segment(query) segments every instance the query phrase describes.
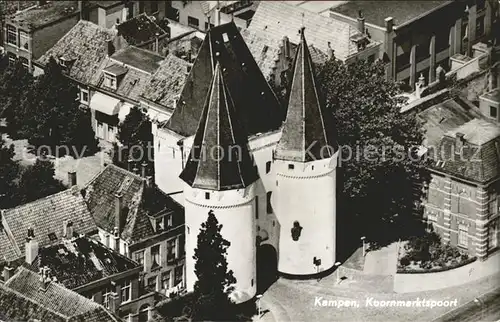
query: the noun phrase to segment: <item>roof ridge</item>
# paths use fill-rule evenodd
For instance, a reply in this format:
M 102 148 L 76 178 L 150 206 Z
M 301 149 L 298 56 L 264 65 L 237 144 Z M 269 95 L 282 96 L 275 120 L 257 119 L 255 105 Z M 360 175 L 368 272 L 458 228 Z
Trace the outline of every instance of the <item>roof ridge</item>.
M 56 311 L 49 307 L 48 307 L 37 301 L 10 287 L 8 286 L 10 285 L 9 281 L 13 281 L 14 277 L 19 277 L 21 273 L 21 272 L 25 271 L 29 274 L 34 274 L 39 275 L 22 266 L 21 265 L 18 269 L 18 271 L 2 286 L 4 287 L 9 291 L 21 297 L 26 300 L 31 302 L 43 308 L 48 311 L 65 319 L 69 319 L 72 316 L 68 316 Z M 83 297 L 83 296 L 68 289 L 61 286 L 61 289 L 71 292 Z M 51 282 L 50 285 L 56 285 L 60 286 L 57 283 Z
M 66 189 L 56 193 L 40 198 L 12 208 L 2 209 L 6 212 L 10 212 L 11 210 L 15 210 L 20 208 L 40 202 L 44 201 L 44 200 L 53 198 L 60 195 L 65 194 L 69 192 L 73 192 L 73 190 L 77 190 L 78 188 L 78 186 L 73 186 Z M 73 193 L 70 194 L 74 195 Z

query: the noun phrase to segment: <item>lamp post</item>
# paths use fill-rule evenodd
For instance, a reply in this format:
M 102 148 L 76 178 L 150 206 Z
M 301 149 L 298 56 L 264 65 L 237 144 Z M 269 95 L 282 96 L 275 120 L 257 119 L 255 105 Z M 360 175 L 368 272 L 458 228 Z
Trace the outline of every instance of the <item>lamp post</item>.
M 337 284 L 340 283 L 340 278 L 339 267 L 341 264 L 341 262 L 337 262 L 333 265 L 336 267 L 336 274 L 337 280 Z
M 261 302 L 262 294 L 257 294 L 259 295 L 256 295 L 257 300 L 258 312 L 258 317 L 260 321 L 261 315 Z
M 360 238 L 362 242 L 362 246 L 363 256 L 364 258 L 366 254 L 366 245 L 365 241 L 366 237 L 364 236 L 363 236 Z

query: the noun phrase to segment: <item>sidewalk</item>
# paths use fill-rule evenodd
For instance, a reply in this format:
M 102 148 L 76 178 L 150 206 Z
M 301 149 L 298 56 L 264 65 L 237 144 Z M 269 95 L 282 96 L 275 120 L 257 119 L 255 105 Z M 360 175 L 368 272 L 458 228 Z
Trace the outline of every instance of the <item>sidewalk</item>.
M 398 243 L 394 242 L 388 246 L 382 248 L 378 250 L 370 251 L 365 255 L 364 273 L 371 275 L 395 275 L 397 270 L 398 247 Z
M 394 291 L 398 293 L 404 293 L 424 291 L 435 290 L 461 285 L 479 280 L 494 274 L 500 272 L 500 251 L 498 251 L 492 255 L 485 261 L 481 261 L 477 260 L 470 264 L 454 269 L 442 272 L 421 274 L 396 274 L 394 281 Z

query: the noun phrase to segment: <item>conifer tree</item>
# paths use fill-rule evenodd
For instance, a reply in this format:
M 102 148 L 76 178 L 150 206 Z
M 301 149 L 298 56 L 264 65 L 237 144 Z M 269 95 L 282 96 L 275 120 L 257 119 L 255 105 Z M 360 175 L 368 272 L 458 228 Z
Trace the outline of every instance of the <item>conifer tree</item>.
M 230 292 L 234 289 L 232 285 L 237 282 L 232 271 L 228 269 L 227 257 L 227 250 L 230 246 L 230 242 L 224 239 L 221 234 L 222 225 L 219 224 L 213 212 L 214 211 L 210 211 L 206 222 L 202 224 L 198 237 L 197 247 L 193 258 L 196 260 L 195 268 L 195 272 L 198 279 L 194 286 L 194 302 L 192 306 L 191 318 L 195 321 L 233 321 L 238 319 L 236 312 L 235 306 L 229 297 Z

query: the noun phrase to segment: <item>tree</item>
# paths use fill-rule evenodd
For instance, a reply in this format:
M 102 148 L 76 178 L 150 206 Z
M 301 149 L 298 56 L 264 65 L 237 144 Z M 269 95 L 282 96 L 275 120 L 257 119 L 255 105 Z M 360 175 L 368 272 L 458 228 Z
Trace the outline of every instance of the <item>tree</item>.
M 411 217 L 421 196 L 416 196 L 415 185 L 428 180 L 427 161 L 418 157 L 417 148 L 423 143 L 424 135 L 422 125 L 413 114 L 401 114 L 394 96 L 399 92 L 395 82 L 385 80 L 385 65 L 381 61 L 373 64 L 363 61 L 357 61 L 350 65 L 345 65 L 334 58 L 319 67 L 318 81 L 328 109 L 333 113 L 336 123 L 340 148 L 339 171 L 341 175 L 338 185 L 341 189 L 340 211 L 358 222 L 358 227 L 370 227 L 370 230 L 361 232 L 376 240 L 388 235 L 385 230 L 374 229 L 374 224 L 387 224 Z M 377 230 L 381 234 L 375 237 Z
M 191 318 L 196 321 L 233 321 L 238 319 L 236 313 L 235 304 L 229 299 L 229 294 L 233 289 L 233 284 L 236 283 L 232 270 L 228 270 L 228 264 L 226 258 L 227 250 L 231 243 L 224 239 L 220 234 L 222 227 L 218 222 L 212 210 L 210 211 L 206 222 L 202 224 L 198 237 L 197 247 L 193 258 L 196 260 L 195 267 L 195 272 L 198 279 L 194 286 L 194 302 L 192 306 Z
M 128 162 L 130 158 L 132 163 L 130 167 L 140 169 L 143 163 L 146 162 L 148 175 L 153 175 L 154 164 L 153 149 L 153 139 L 151 123 L 147 115 L 146 115 L 135 105 L 130 111 L 123 122 L 119 125 L 117 137 L 121 145 L 115 144 L 114 143 L 112 159 L 114 164 L 123 168 L 127 169 L 129 166 Z
M 59 192 L 65 189 L 65 187 L 62 182 L 54 178 L 55 171 L 53 163 L 49 160 L 38 158 L 35 163 L 23 172 L 19 181 L 17 192 L 17 199 L 18 204 L 24 204 Z
M 27 93 L 31 90 L 33 83 L 33 78 L 19 60 L 15 65 L 5 69 L 0 76 L 0 118 L 5 118 L 7 122 L 7 133 L 14 139 L 18 138 L 17 133 L 23 122 L 24 114 L 21 108 L 20 108 Z
M 75 83 L 66 78 L 57 62 L 51 57 L 46 67 L 43 74 L 38 78 L 33 87 L 33 91 L 27 95 L 23 105 L 24 115 L 23 125 L 20 132 L 37 150 L 43 146 L 50 148 L 50 154 L 59 157 L 69 154 L 76 157 L 91 155 L 98 151 L 98 142 L 91 127 L 90 111 L 81 109 L 78 98 L 79 90 Z
M 17 162 L 13 160 L 14 154 L 14 145 L 6 146 L 4 140 L 0 138 L 0 209 L 9 208 L 15 205 L 14 198 L 14 192 L 16 187 L 15 180 L 18 175 L 19 167 Z

